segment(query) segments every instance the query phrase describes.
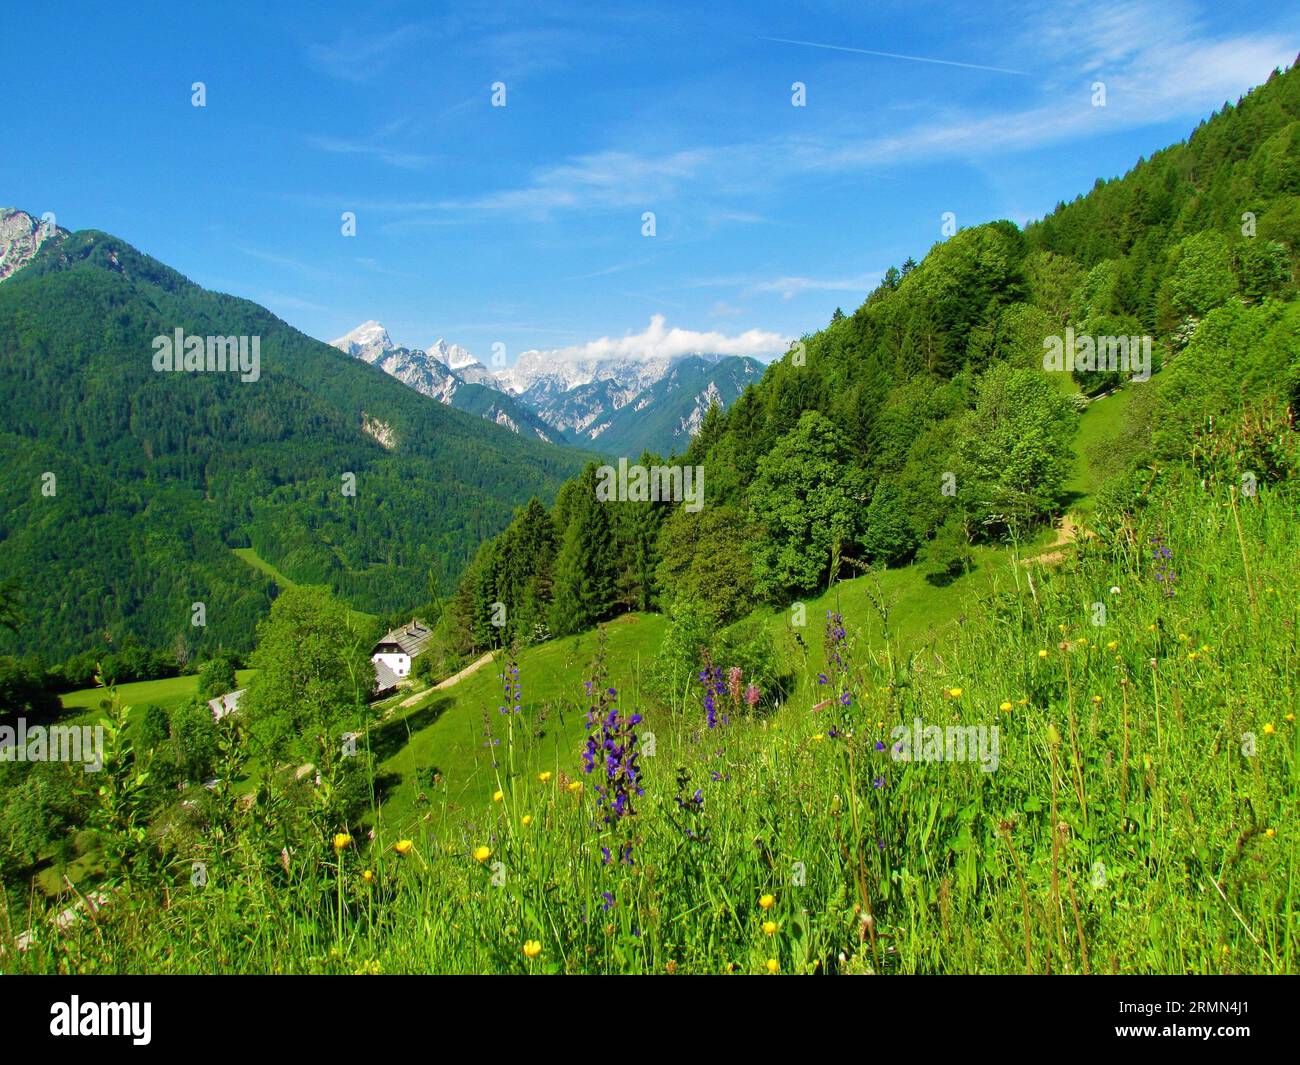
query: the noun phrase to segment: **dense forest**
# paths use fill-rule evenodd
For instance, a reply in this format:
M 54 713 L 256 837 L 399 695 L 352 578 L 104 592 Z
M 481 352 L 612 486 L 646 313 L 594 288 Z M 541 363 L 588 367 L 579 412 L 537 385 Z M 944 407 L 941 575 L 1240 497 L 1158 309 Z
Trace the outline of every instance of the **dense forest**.
M 1102 510 L 1132 503 L 1147 468 L 1180 454 L 1199 425 L 1285 388 L 1292 412 L 1298 402 L 1300 306 L 1293 302 L 1300 254 L 1300 75 L 1293 67 L 1202 123 L 1187 141 L 1164 150 L 1023 230 L 1004 220 L 965 229 L 888 273 L 860 308 L 799 341 L 726 411 L 712 410 L 680 462 L 704 467 L 708 505 L 696 514 L 671 503 L 594 503 L 595 465 L 564 486 L 550 513 L 535 500 L 519 512 L 509 530 L 481 546 L 444 616 L 440 637 L 455 658 L 498 644 L 575 632 L 627 608 L 690 606 L 722 625 L 748 613 L 756 601 L 785 604 L 867 566 L 921 560 L 937 583 L 962 570 L 973 543 L 1024 536 L 1066 507 L 1074 421 L 1083 404 L 1132 377 L 1124 368 L 1077 367 L 1071 381 L 1044 371 L 1045 341 L 1054 336 L 1152 337 L 1155 379 L 1139 384 L 1123 451 L 1104 458 L 1111 477 Z M 1262 477 L 1282 475 L 1268 455 L 1273 424 L 1263 417 L 1247 446 Z
M 327 585 L 356 609 L 381 615 L 422 602 L 462 569 L 479 543 L 508 524 L 513 507 L 533 496 L 550 500 L 562 479 L 579 468 L 582 454 L 527 439 L 422 397 L 400 383 L 298 332 L 252 302 L 204 290 L 113 236 L 86 230 L 46 244 L 32 263 L 0 287 L 0 402 L 7 413 L 0 434 L 0 559 L 19 601 L 20 626 L 0 633 L 0 650 L 37 655 L 48 665 L 80 651 L 104 656 L 134 641 L 184 662 L 224 647 L 246 650 L 277 589 L 270 578 L 231 552 L 248 547 L 293 581 Z M 260 379 L 246 383 L 231 372 L 159 373 L 153 369 L 153 339 L 181 328 L 187 336 L 260 336 Z M 203 603 L 203 625 L 194 624 L 194 603 Z

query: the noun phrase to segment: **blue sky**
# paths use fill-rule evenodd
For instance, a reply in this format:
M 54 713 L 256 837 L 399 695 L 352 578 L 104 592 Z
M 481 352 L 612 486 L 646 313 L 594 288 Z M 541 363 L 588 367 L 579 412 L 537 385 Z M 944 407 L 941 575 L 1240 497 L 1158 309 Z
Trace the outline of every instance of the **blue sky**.
M 60 226 L 112 231 L 206 286 L 254 299 L 307 333 L 328 340 L 373 317 L 401 344 L 424 346 L 440 335 L 486 359 L 500 342 L 511 362 L 521 349 L 771 351 L 859 304 L 887 266 L 922 256 L 940 236 L 944 211 L 964 226 L 1002 217 L 1025 223 L 1189 132 L 1200 119 L 1300 52 L 1300 8 L 1266 3 L 1031 3 L 985 4 L 720 2 L 688 10 L 686 4 L 412 3 L 15 5 L 7 22 L 31 31 L 22 59 L 11 53 L 3 106 L 10 126 L 0 167 L 0 205 L 56 214 Z M 356 212 L 357 236 L 340 234 L 342 212 Z M 506 84 L 506 107 L 491 107 L 492 83 Z M 206 83 L 206 107 L 191 106 L 193 82 Z M 806 107 L 791 106 L 793 82 L 806 84 Z M 656 213 L 656 236 L 641 235 L 644 211 Z M 1091 104 L 1095 81 L 1106 84 L 1106 107 Z

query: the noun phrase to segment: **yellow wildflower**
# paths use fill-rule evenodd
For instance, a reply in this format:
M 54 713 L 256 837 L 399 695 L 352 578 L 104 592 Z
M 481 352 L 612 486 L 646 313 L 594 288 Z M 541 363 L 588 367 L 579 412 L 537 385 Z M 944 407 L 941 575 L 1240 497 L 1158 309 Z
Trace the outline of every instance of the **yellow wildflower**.
M 401 855 L 407 855 L 413 848 L 413 841 L 409 839 L 404 839 L 397 841 L 394 845 L 394 850 Z
M 481 845 L 473 851 L 473 857 L 476 861 L 481 863 L 487 861 L 491 856 L 491 849 L 485 845 Z
M 763 894 L 758 901 L 760 908 L 764 910 L 768 910 L 775 904 L 775 897 L 771 894 Z
M 352 841 L 351 835 L 342 832 L 335 835 L 333 839 L 333 845 L 336 852 L 340 852 L 348 846 Z
M 527 940 L 523 947 L 524 956 L 530 959 L 534 958 L 540 954 L 542 948 L 540 942 L 535 940 Z
M 771 936 L 775 934 L 778 928 L 776 922 L 769 920 L 762 923 L 762 930 L 766 935 Z
M 775 959 L 768 959 L 765 966 L 768 973 L 772 974 L 776 974 L 779 972 L 780 968 L 779 962 Z

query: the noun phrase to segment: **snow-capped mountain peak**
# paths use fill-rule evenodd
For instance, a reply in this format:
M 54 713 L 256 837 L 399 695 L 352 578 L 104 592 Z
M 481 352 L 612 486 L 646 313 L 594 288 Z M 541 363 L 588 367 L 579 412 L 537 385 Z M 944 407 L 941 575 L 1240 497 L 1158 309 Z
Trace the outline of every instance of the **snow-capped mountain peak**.
M 332 346 L 368 363 L 373 363 L 385 354 L 396 349 L 384 326 L 376 321 L 370 320 L 363 323 L 345 335 L 330 342 Z
M 458 370 L 468 366 L 484 366 L 480 361 L 466 349 L 456 344 L 449 344 L 443 338 L 439 338 L 425 350 L 428 355 L 453 370 Z

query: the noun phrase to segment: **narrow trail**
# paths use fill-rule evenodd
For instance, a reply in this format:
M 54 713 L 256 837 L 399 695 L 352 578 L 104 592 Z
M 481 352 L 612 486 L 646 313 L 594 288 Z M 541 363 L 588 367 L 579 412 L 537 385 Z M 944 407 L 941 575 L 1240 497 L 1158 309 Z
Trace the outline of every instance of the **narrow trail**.
M 1079 530 L 1079 526 L 1073 514 L 1065 513 L 1056 529 L 1056 536 L 1053 542 L 1046 551 L 1021 560 L 1023 565 L 1027 565 L 1031 563 L 1048 564 L 1058 564 L 1065 559 L 1066 553 L 1062 548 L 1075 542 Z M 1089 536 L 1094 535 L 1090 533 L 1084 533 Z
M 412 706 L 426 696 L 429 691 L 444 690 L 453 686 L 485 665 L 491 662 L 493 658 L 492 652 L 488 652 L 478 659 L 458 672 L 429 688 L 423 690 L 407 698 L 400 703 L 400 707 L 405 708 Z

